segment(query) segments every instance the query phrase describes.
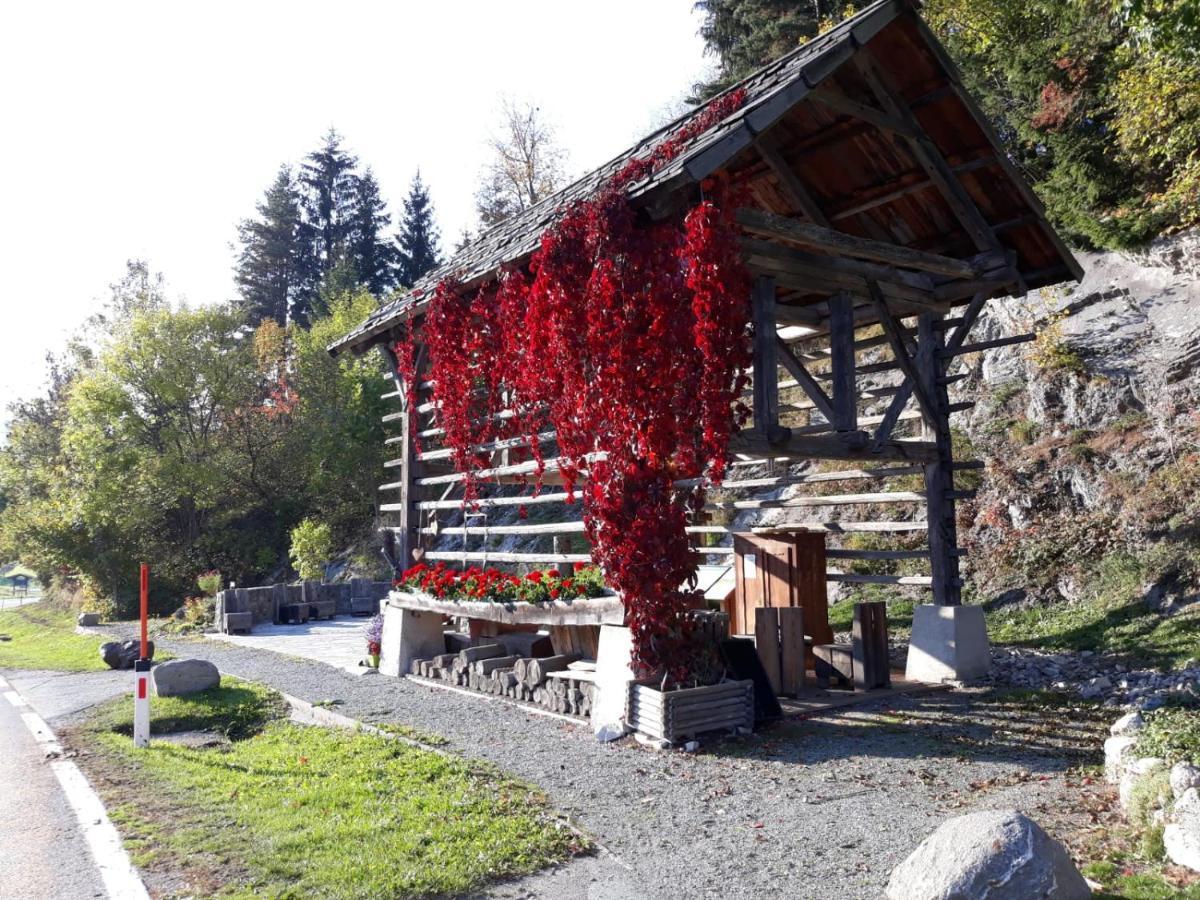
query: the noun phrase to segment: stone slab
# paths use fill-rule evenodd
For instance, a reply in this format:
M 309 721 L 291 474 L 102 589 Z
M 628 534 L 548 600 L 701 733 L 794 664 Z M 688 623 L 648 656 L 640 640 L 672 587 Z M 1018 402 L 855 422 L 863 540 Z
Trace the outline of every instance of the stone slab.
M 600 628 L 595 675 L 596 693 L 593 701 L 591 720 L 594 734 L 602 741 L 615 740 L 628 732 L 625 717 L 629 685 L 634 679 L 632 664 L 632 635 L 630 630 L 624 626 L 604 625 Z
M 428 658 L 445 652 L 444 626 L 442 613 L 401 608 L 389 602 L 383 608 L 383 629 L 379 670 L 381 674 L 394 676 L 407 675 L 414 659 Z

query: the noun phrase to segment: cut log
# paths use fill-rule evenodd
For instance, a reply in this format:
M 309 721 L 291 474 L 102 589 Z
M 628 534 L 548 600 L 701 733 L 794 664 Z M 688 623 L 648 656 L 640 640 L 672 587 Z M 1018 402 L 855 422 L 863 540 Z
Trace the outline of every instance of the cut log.
M 459 657 L 468 663 L 473 663 L 482 660 L 505 655 L 505 651 L 503 646 L 499 644 L 489 644 L 468 648 L 460 651 Z
M 519 657 L 515 656 L 505 656 L 479 660 L 473 664 L 473 669 L 478 675 L 490 677 L 495 670 L 500 669 L 511 669 Z
M 565 670 L 573 662 L 577 661 L 580 657 L 576 654 L 564 654 L 556 656 L 530 659 L 525 660 L 525 676 L 522 682 L 528 687 L 538 687 L 545 681 L 550 672 Z

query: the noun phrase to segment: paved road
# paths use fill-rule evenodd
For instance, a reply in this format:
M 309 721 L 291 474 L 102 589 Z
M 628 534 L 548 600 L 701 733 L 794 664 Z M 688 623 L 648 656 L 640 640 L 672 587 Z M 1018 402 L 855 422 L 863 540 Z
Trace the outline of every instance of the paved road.
M 108 897 L 102 878 L 74 812 L 51 766 L 54 757 L 35 737 L 21 714 L 42 713 L 46 719 L 74 712 L 128 686 L 128 673 L 110 673 L 124 676 L 119 683 L 105 673 L 72 676 L 59 673 L 18 673 L 0 672 L 7 684 L 0 687 L 0 898 L 7 900 L 76 900 Z M 15 704 L 28 700 L 34 707 Z
M 11 609 L 37 602 L 41 599 L 40 594 L 35 596 L 11 598 L 0 598 L 0 610 Z

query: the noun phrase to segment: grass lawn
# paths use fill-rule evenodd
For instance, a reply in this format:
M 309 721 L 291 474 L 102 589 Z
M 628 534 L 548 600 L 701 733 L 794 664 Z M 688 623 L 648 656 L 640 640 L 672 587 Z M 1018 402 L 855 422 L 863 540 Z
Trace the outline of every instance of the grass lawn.
M 993 643 L 1067 650 L 1089 650 L 1118 652 L 1147 663 L 1165 668 L 1180 667 L 1186 660 L 1200 658 L 1200 608 L 1167 617 L 1150 610 L 1140 601 L 1117 605 L 1086 601 L 995 612 L 988 615 L 989 634 Z
M 129 739 L 131 710 L 127 701 L 108 705 L 66 739 L 83 752 L 82 763 L 99 786 L 135 860 L 153 883 L 157 874 L 173 893 L 193 895 L 358 898 L 451 895 L 473 890 L 492 879 L 532 872 L 583 849 L 581 840 L 557 820 L 544 797 L 493 769 L 376 735 L 300 726 L 286 722 L 279 697 L 263 687 L 227 679 L 223 686 L 188 698 L 155 699 L 151 733 L 179 730 L 217 731 L 232 740 L 215 746 L 194 748 L 156 739 L 147 751 L 135 751 Z
M 106 669 L 98 651 L 103 639 L 90 635 L 75 634 L 76 619 L 73 613 L 38 603 L 0 612 L 0 635 L 7 635 L 11 640 L 0 640 L 0 668 L 47 669 L 66 671 L 88 671 Z

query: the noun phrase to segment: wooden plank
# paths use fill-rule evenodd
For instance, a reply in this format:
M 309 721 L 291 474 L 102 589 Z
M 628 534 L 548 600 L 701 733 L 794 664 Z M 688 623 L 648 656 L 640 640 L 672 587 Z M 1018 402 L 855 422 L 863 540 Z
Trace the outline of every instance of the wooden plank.
M 801 607 L 777 608 L 776 613 L 779 619 L 780 637 L 780 677 L 781 685 L 780 694 L 796 697 L 803 693 L 805 680 L 805 649 L 804 611 Z
M 852 634 L 852 648 L 855 689 L 861 691 L 872 690 L 890 685 L 890 663 L 888 649 L 886 603 L 879 601 L 854 604 Z
M 536 553 L 473 551 L 425 551 L 423 559 L 438 561 L 510 563 L 549 564 L 582 562 L 591 563 L 590 554 Z
M 802 459 L 883 460 L 901 460 L 924 461 L 932 458 L 937 449 L 934 444 L 921 441 L 892 441 L 877 448 L 870 448 L 863 446 L 851 445 L 839 437 L 793 436 L 784 442 L 768 442 L 756 431 L 745 431 L 732 436 L 730 442 L 731 452 L 749 457 L 756 456 L 769 459 L 795 458 Z
M 519 535 L 528 536 L 585 533 L 585 524 L 581 521 L 566 521 L 553 523 L 542 523 L 522 525 L 496 525 L 480 526 L 476 525 L 460 526 L 431 527 L 419 529 L 421 534 L 472 536 L 485 537 L 499 535 Z
M 777 695 L 781 692 L 781 665 L 779 645 L 779 623 L 778 610 L 773 607 L 756 607 L 754 611 L 754 623 L 755 645 L 772 688 Z
M 391 591 L 388 604 L 400 608 L 507 624 L 520 624 L 597 626 L 604 624 L 624 624 L 624 607 L 619 597 L 611 595 L 595 598 L 584 598 L 568 601 L 552 601 L 545 603 L 504 603 L 477 601 L 460 601 L 442 600 L 423 593 Z M 500 655 L 505 651 L 498 645 L 499 650 L 494 655 Z
M 829 548 L 826 552 L 827 558 L 834 559 L 877 560 L 892 560 L 925 559 L 929 557 L 928 549 L 916 550 L 866 550 L 835 548 Z
M 843 255 L 936 274 L 953 278 L 975 278 L 990 268 L 1004 263 L 1003 256 L 988 256 L 986 264 L 974 263 L 848 234 L 814 224 L 800 222 L 753 208 L 739 208 L 735 213 L 735 221 L 746 231 L 834 254 Z
M 932 586 L 933 581 L 931 576 L 868 575 L 861 574 L 829 573 L 825 576 L 827 581 L 833 583 L 900 585 L 928 587 Z
M 473 445 L 471 451 L 477 453 L 493 453 L 501 450 L 527 446 L 530 442 L 528 436 L 520 436 L 512 438 Z M 416 456 L 419 461 L 432 461 L 452 458 L 454 454 L 453 448 L 442 448 L 437 450 L 423 451 Z M 556 438 L 556 432 L 552 430 L 538 433 L 536 437 L 540 444 L 552 441 Z
M 854 431 L 858 428 L 857 407 L 856 355 L 854 333 L 853 302 L 848 294 L 841 292 L 828 299 L 830 314 L 831 390 L 833 405 L 832 416 L 828 419 L 837 431 Z
M 964 345 L 954 350 L 943 350 L 938 353 L 938 359 L 951 359 L 955 357 L 1001 347 L 1036 341 L 1037 334 L 1027 333 Z
M 829 88 L 823 88 L 809 93 L 809 97 L 838 112 L 871 124 L 880 129 L 891 132 L 906 138 L 916 139 L 918 133 L 907 121 L 894 115 L 856 101 Z
M 954 488 L 953 444 L 948 419 L 948 399 L 945 386 L 938 383 L 942 363 L 937 357 L 944 348 L 942 331 L 937 328 L 937 317 L 929 313 L 918 318 L 919 343 L 925 356 L 925 387 L 933 397 L 940 412 L 930 423 L 934 434 L 937 456 L 926 466 L 925 489 L 927 500 L 928 542 L 930 553 L 934 603 L 938 605 L 958 605 L 961 601 L 961 584 L 957 557 L 954 552 L 957 542 L 954 502 L 950 495 Z

